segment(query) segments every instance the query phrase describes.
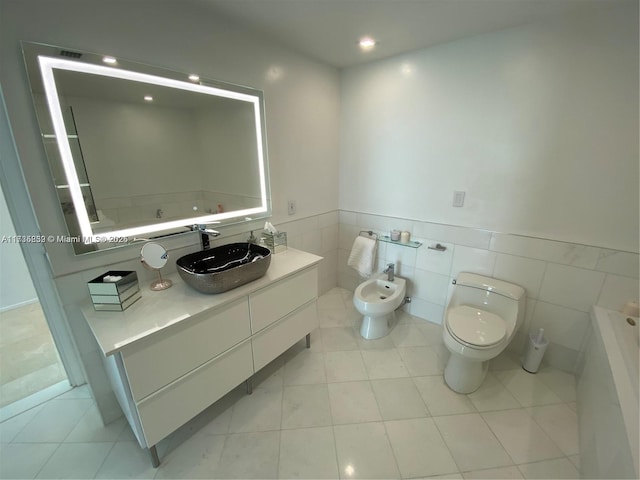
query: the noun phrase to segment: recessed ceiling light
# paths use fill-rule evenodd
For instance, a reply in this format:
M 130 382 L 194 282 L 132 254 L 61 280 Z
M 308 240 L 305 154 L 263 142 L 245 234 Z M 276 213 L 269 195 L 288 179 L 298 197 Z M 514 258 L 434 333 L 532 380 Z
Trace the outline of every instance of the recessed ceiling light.
M 117 62 L 116 58 L 110 56 L 106 56 L 104 57 L 103 58 L 103 62 L 111 65 L 114 64 L 118 63 Z
M 201 79 L 200 78 L 198 75 L 194 74 L 190 74 L 188 77 L 191 81 L 197 82 Z
M 370 37 L 362 37 L 364 38 L 360 39 L 359 44 L 360 48 L 364 50 L 370 50 L 374 48 L 377 42 L 372 38 Z
M 144 98 L 144 100 L 149 102 L 153 101 L 153 97 L 150 95 L 145 95 Z

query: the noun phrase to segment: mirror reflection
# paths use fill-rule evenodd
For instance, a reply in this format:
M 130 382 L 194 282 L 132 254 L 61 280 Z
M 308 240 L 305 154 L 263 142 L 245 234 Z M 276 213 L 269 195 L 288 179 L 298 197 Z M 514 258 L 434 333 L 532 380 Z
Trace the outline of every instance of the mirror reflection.
M 114 244 L 106 242 L 113 237 L 138 237 L 161 233 L 185 231 L 185 226 L 213 222 L 226 224 L 267 217 L 270 213 L 262 93 L 248 88 L 217 83 L 209 85 L 200 80 L 187 79 L 187 75 L 117 60 L 115 64 L 104 64 L 101 56 L 72 51 L 80 58 L 70 58 L 69 50 L 32 44 L 23 44 L 35 104 L 55 185 L 71 236 L 81 235 L 85 244 L 73 243 L 77 250 L 93 250 Z

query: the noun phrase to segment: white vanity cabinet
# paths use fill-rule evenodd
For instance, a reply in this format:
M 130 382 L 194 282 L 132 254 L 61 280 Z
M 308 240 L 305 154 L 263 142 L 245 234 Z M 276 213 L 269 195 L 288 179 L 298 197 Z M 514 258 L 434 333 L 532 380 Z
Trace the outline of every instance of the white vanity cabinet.
M 250 337 L 250 321 L 247 300 L 243 298 L 219 309 L 205 312 L 189 320 L 184 326 L 178 325 L 143 340 L 139 344 L 126 348 L 122 352 L 122 358 L 132 392 L 134 400 L 139 401 L 180 377 L 202 365 Z
M 254 370 L 258 371 L 299 339 L 311 332 L 318 325 L 316 305 L 317 291 L 317 269 L 311 269 L 296 275 L 289 280 L 277 283 L 249 296 L 249 302 L 251 314 L 252 345 Z
M 145 292 L 142 299 L 124 312 L 95 312 L 88 306 L 82 310 L 104 354 L 104 362 L 115 394 L 141 446 L 150 450 L 154 467 L 160 463 L 154 445 L 244 381 L 251 390 L 251 376 L 305 336 L 309 345 L 309 334 L 318 326 L 317 307 L 317 265 L 321 257 L 290 249 L 273 257 L 270 269 L 264 277 L 234 290 L 217 295 L 206 295 L 193 291 L 180 280 L 174 280 L 174 288 L 161 292 Z

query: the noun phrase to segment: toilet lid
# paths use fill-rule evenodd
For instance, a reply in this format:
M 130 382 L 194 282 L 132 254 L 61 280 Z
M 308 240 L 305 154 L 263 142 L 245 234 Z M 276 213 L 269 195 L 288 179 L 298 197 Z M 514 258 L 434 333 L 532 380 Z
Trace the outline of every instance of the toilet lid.
M 447 321 L 448 328 L 451 334 L 463 342 L 472 345 L 483 347 L 487 347 L 495 344 L 501 341 L 506 335 L 506 328 L 504 320 L 497 315 L 471 306 L 464 305 L 455 307 L 448 312 Z

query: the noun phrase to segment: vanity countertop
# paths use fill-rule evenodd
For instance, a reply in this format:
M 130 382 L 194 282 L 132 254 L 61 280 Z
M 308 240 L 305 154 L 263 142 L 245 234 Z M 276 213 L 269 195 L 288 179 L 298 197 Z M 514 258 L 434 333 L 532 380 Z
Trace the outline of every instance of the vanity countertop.
M 113 312 L 95 311 L 89 299 L 82 305 L 81 309 L 105 357 L 111 355 L 151 335 L 210 309 L 222 306 L 267 286 L 272 283 L 320 262 L 322 257 L 288 247 L 286 251 L 273 255 L 269 269 L 263 277 L 232 290 L 219 294 L 203 294 L 191 288 L 175 273 L 164 277 L 172 280 L 173 286 L 165 291 L 152 291 L 142 281 L 140 286 L 143 297 L 123 312 Z

